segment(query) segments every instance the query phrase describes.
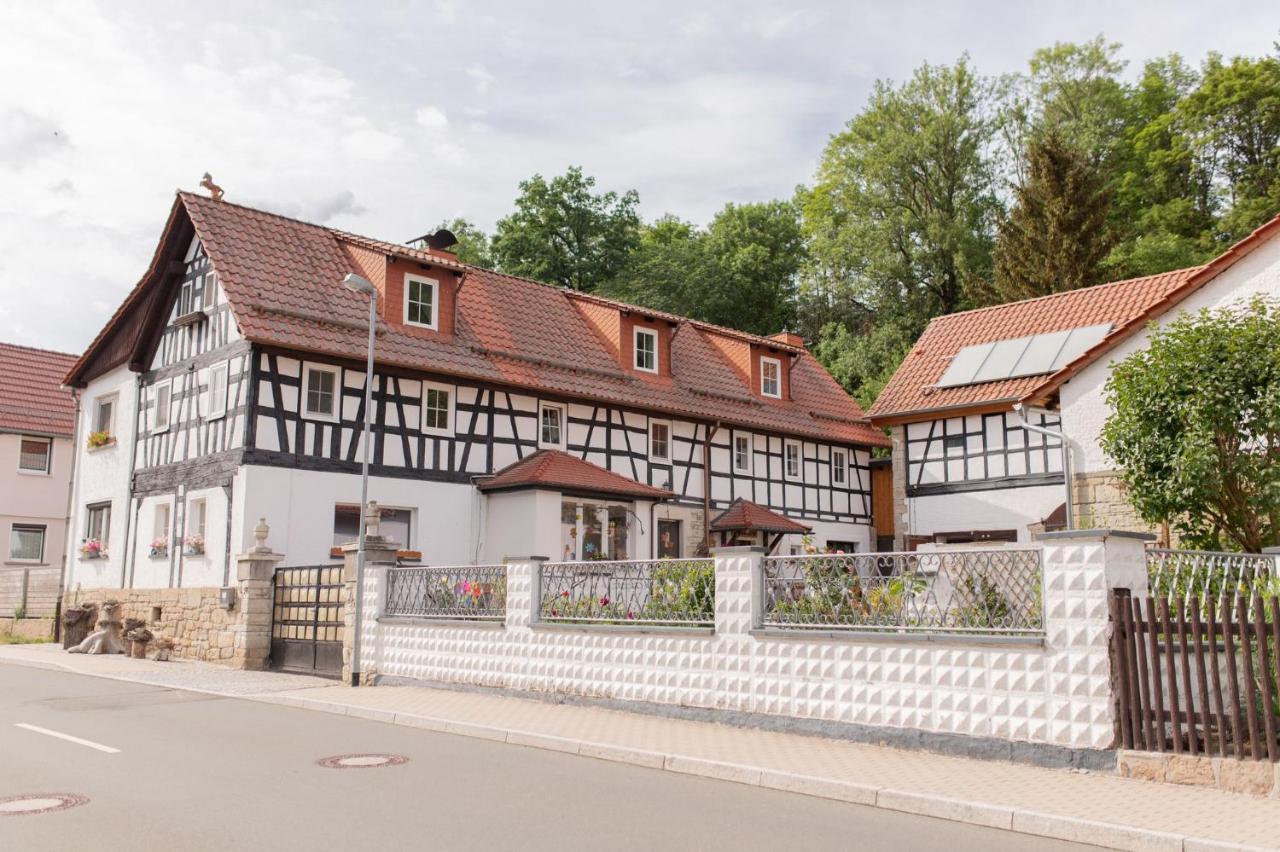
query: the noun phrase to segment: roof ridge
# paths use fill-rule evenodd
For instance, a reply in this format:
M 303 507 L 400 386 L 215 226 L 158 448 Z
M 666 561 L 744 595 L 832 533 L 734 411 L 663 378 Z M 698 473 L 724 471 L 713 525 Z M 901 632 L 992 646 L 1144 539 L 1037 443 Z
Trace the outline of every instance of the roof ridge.
M 19 349 L 36 353 L 56 355 L 61 357 L 65 357 L 73 360 L 77 359 L 79 355 L 58 350 L 36 347 L 18 343 L 0 342 L 0 347 L 11 349 Z
M 225 205 L 269 217 L 326 231 L 334 235 L 344 233 L 336 228 L 269 210 L 220 199 L 216 200 L 191 191 L 178 189 L 176 194 L 185 200 L 189 198 L 202 202 Z M 385 240 L 376 240 L 381 243 Z

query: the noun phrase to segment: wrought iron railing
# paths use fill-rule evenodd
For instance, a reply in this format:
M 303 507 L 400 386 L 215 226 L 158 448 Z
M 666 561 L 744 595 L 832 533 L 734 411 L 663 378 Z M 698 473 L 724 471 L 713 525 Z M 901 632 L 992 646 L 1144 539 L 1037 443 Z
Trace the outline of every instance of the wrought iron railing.
M 1039 549 L 1002 548 L 987 550 L 772 557 L 763 559 L 763 626 L 770 628 L 845 630 L 890 632 L 988 634 L 1011 636 L 1037 636 L 1043 634 L 1042 571 Z
M 1255 592 L 1264 596 L 1280 595 L 1280 575 L 1277 571 L 1277 555 L 1268 555 L 1189 550 L 1149 549 L 1147 553 L 1148 579 L 1152 598 L 1167 598 L 1171 603 L 1181 600 L 1188 605 L 1193 598 L 1202 602 L 1220 599 L 1224 593 L 1231 599 L 1242 594 L 1251 606 Z
M 541 621 L 549 622 L 596 624 L 680 626 L 712 626 L 714 622 L 714 560 L 661 559 L 640 561 L 595 561 L 548 563 L 541 567 L 538 595 Z
M 506 567 L 501 565 L 393 568 L 387 570 L 387 591 L 385 613 L 390 616 L 482 620 L 503 620 L 506 608 Z

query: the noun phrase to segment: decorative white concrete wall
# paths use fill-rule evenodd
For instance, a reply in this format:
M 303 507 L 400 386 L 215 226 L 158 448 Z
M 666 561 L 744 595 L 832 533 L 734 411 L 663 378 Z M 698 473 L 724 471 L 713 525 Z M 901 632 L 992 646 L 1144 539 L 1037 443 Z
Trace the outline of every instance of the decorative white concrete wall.
M 506 623 L 486 624 L 381 617 L 388 566 L 373 566 L 364 588 L 363 668 L 382 675 L 762 714 L 1092 749 L 1110 748 L 1114 738 L 1108 647 L 1108 600 L 1111 588 L 1124 587 L 1145 595 L 1146 573 L 1142 540 L 1117 534 L 1092 531 L 1046 535 L 1043 544 L 1045 633 L 1043 641 L 993 644 L 952 636 L 902 638 L 866 633 L 836 637 L 757 629 L 759 550 L 732 547 L 716 552 L 715 629 L 607 628 L 540 624 L 536 621 L 534 584 L 540 561 L 509 560 Z

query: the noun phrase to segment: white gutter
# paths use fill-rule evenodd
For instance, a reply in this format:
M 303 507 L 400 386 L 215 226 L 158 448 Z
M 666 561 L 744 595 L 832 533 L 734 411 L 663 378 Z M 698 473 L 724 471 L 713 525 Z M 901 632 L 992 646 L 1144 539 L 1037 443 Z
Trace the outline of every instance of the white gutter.
M 1062 453 L 1062 463 L 1065 486 L 1065 528 L 1069 530 L 1074 529 L 1074 517 L 1072 493 L 1072 482 L 1070 458 L 1070 450 L 1067 436 L 1061 429 L 1055 431 L 1042 426 L 1031 424 L 1026 418 L 1027 409 L 1019 402 L 1013 405 L 1013 411 L 1019 415 L 1020 424 L 1025 430 L 1045 436 L 1059 439 Z

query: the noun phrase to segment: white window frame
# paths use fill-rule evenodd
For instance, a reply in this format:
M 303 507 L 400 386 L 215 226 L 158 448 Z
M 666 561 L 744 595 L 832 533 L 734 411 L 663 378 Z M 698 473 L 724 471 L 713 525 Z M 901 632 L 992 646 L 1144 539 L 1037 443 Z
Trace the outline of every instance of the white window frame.
M 10 525 L 9 546 L 9 551 L 6 557 L 6 562 L 20 564 L 45 564 L 45 553 L 48 542 L 48 526 L 43 524 L 14 523 Z M 32 558 L 17 557 L 13 555 L 14 540 L 16 531 L 33 532 L 37 530 L 40 532 L 40 551 L 39 556 Z
M 52 438 L 30 435 L 19 435 L 17 472 L 22 475 L 45 476 L 51 475 L 52 468 L 53 442 Z M 45 465 L 43 469 L 22 467 L 22 441 L 42 442 L 46 447 Z
M 110 501 L 91 503 L 86 506 L 84 539 L 92 538 L 93 517 L 95 512 L 103 511 L 103 522 L 98 539 L 104 553 L 109 552 L 109 539 L 112 510 L 113 506 Z
M 752 435 L 745 433 L 734 432 L 733 437 L 733 442 L 731 448 L 731 461 L 734 472 L 737 473 L 751 475 L 753 468 L 753 458 L 754 452 Z M 739 466 L 738 462 L 737 447 L 737 442 L 741 440 L 746 440 L 745 465 Z
M 302 418 L 322 422 L 338 422 L 341 416 L 343 392 L 343 373 L 340 367 L 310 362 L 303 362 L 301 389 L 299 397 L 299 413 Z M 327 373 L 334 377 L 334 410 L 331 415 L 309 411 L 307 407 L 309 392 L 310 379 L 313 371 Z
M 206 534 L 208 515 L 208 501 L 206 497 L 193 497 L 188 499 L 186 516 L 184 520 L 184 538 L 188 538 L 198 534 L 207 544 L 208 538 Z M 198 528 L 193 529 L 192 520 L 197 514 L 197 507 L 199 507 L 199 523 Z
M 153 540 L 164 539 L 167 547 L 172 541 L 172 532 L 173 508 L 171 503 L 167 500 L 158 502 L 153 507 L 152 517 L 153 525 Z M 164 522 L 162 526 L 159 522 L 162 511 L 164 515 Z
M 451 436 L 455 434 L 455 408 L 456 386 L 427 381 L 423 381 L 420 408 L 420 429 L 425 434 Z M 429 390 L 433 390 L 446 393 L 448 397 L 447 412 L 447 425 L 443 428 L 427 426 L 427 399 Z
M 835 485 L 844 485 L 847 483 L 848 463 L 848 454 L 846 450 L 837 448 L 833 448 L 831 457 L 832 475 L 832 483 Z M 837 463 L 837 457 L 839 457 L 839 463 Z
M 223 361 L 210 366 L 207 394 L 207 409 L 206 420 L 213 421 L 224 417 L 228 409 L 229 389 L 229 361 Z M 218 374 L 222 376 L 222 388 L 220 394 L 215 392 L 215 378 Z
M 92 424 L 91 432 L 103 431 L 113 438 L 116 436 L 116 423 L 118 415 L 119 393 L 114 392 L 95 397 L 92 415 Z M 101 409 L 104 404 L 111 404 L 111 410 L 110 422 L 107 429 L 99 429 L 101 418 Z
M 173 384 L 171 379 L 154 383 L 152 387 L 153 406 L 151 434 L 157 434 L 166 432 L 171 428 L 172 412 L 172 396 Z M 160 404 L 161 391 L 164 391 L 165 404 L 162 408 Z M 161 413 L 163 409 L 164 415 L 163 423 L 161 421 Z
M 784 478 L 792 480 L 803 480 L 803 456 L 801 443 L 797 441 L 784 440 L 783 463 L 783 470 Z M 795 474 L 791 472 L 789 464 L 790 451 L 794 448 L 795 452 L 796 464 L 796 469 Z
M 782 395 L 782 363 L 780 359 L 763 356 L 760 357 L 760 392 L 762 396 L 777 399 L 781 399 Z M 766 365 L 772 365 L 776 368 L 775 381 L 776 386 L 775 392 L 771 393 L 766 389 Z
M 650 419 L 648 433 L 648 456 L 650 461 L 671 463 L 672 459 L 674 430 L 672 421 Z M 654 427 L 666 427 L 666 455 L 657 455 L 654 451 Z
M 406 326 L 438 330 L 439 325 L 440 297 L 440 283 L 437 279 L 406 273 L 404 277 L 403 294 L 403 321 Z M 410 282 L 428 285 L 432 291 L 432 301 L 431 320 L 429 324 L 409 320 L 410 296 Z
M 568 428 L 567 417 L 567 408 L 564 404 L 543 401 L 539 401 L 537 424 L 536 423 L 538 444 L 539 449 L 554 449 L 565 450 L 567 446 L 567 432 Z M 560 415 L 560 443 L 552 443 L 543 440 L 543 412 L 549 409 L 556 409 Z
M 655 374 L 659 373 L 660 369 L 659 336 L 656 330 L 636 325 L 633 336 L 633 365 L 635 369 L 644 372 Z M 642 366 L 639 362 L 640 347 L 639 342 L 642 337 L 646 337 L 652 340 L 653 366 L 649 367 Z

